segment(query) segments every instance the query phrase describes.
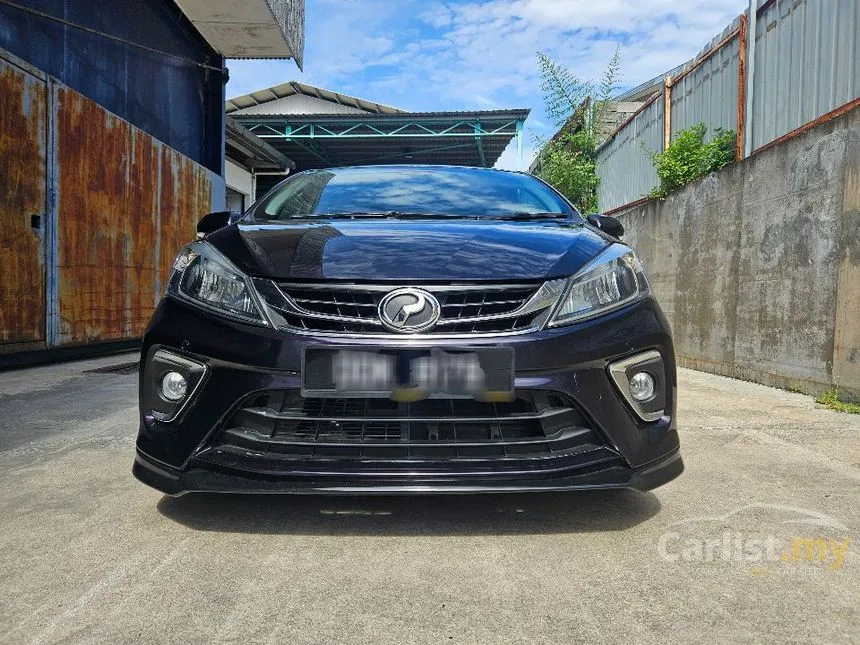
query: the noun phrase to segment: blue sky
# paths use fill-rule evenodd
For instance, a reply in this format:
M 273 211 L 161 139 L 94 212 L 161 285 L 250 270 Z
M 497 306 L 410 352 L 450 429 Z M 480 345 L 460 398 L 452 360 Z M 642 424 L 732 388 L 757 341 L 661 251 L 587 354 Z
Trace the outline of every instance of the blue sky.
M 616 45 L 622 45 L 622 85 L 630 88 L 682 63 L 698 53 L 710 39 L 724 29 L 749 4 L 743 0 L 306 0 L 306 43 L 303 73 L 290 61 L 229 61 L 228 98 L 291 80 L 297 80 L 409 110 L 422 111 L 527 107 L 533 109 L 526 125 L 526 152 L 529 159 L 533 153 L 532 133 L 547 137 L 555 130 L 544 113 L 538 82 L 535 52 L 545 49 L 585 79 L 598 79 Z M 512 144 L 499 160 L 498 167 L 515 168 L 516 156 Z

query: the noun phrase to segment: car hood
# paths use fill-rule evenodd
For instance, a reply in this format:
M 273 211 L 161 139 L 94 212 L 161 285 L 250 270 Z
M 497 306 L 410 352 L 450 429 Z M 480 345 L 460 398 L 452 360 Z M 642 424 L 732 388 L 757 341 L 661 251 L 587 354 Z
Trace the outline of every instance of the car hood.
M 276 224 L 238 223 L 214 233 L 208 240 L 249 275 L 286 279 L 376 280 L 494 280 L 537 279 L 571 275 L 611 243 L 608 238 L 580 224 L 554 221 L 515 222 L 492 220 L 460 220 L 456 221 L 418 220 L 401 221 L 387 220 L 333 220 Z

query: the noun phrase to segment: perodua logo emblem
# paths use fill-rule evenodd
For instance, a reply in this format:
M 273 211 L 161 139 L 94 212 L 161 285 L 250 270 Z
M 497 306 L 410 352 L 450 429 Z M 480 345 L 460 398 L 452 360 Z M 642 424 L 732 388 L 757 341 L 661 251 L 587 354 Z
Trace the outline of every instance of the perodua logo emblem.
M 413 288 L 401 288 L 388 293 L 381 299 L 378 309 L 379 317 L 384 326 L 391 330 L 402 333 L 413 333 L 426 331 L 433 328 L 439 320 L 441 309 L 438 300 L 430 293 L 421 289 Z

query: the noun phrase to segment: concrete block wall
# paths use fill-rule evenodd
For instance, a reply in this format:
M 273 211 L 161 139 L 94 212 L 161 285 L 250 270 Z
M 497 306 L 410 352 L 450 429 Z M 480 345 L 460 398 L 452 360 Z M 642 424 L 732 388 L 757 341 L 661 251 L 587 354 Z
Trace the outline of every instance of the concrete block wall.
M 653 200 L 617 215 L 626 227 L 625 241 L 633 246 L 645 262 L 656 292 L 671 323 L 680 365 L 813 394 L 838 386 L 845 397 L 860 401 L 860 108 L 842 116 L 771 147 L 688 186 L 664 200 Z

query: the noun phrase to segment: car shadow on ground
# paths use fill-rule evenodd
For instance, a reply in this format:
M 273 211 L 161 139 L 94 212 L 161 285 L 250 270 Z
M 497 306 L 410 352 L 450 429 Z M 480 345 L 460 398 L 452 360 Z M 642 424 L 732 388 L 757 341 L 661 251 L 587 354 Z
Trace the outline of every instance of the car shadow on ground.
M 177 498 L 164 496 L 156 507 L 163 516 L 195 530 L 255 534 L 384 535 L 464 535 L 543 534 L 616 531 L 636 526 L 657 514 L 662 506 L 654 493 L 622 489 L 557 493 L 489 494 L 462 496 L 390 496 L 376 497 L 190 494 Z

